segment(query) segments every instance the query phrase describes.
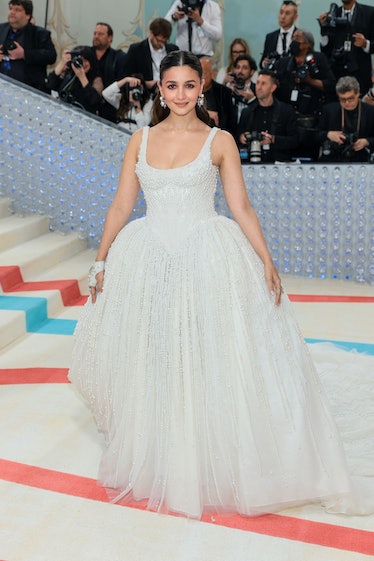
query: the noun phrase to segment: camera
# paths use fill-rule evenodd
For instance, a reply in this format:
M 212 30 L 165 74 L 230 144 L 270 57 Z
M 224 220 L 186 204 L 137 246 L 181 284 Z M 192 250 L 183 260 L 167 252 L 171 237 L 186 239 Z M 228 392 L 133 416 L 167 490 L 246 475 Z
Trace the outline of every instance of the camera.
M 234 73 L 230 73 L 230 75 L 234 80 L 234 84 L 236 89 L 239 90 L 243 90 L 245 86 L 245 80 L 244 78 L 236 77 L 238 76 Z
M 189 14 L 189 10 L 194 9 L 196 9 L 200 7 L 200 0 L 184 0 L 181 6 L 177 6 L 179 10 L 184 12 L 187 16 Z
M 127 82 L 124 87 L 128 100 L 130 97 L 130 93 L 133 101 L 138 101 L 142 100 L 145 92 L 144 93 L 144 88 L 141 86 L 135 86 L 131 87 Z
M 313 78 L 318 78 L 320 71 L 318 64 L 313 54 L 310 53 L 306 56 L 304 64 L 297 67 L 296 72 L 296 76 L 301 80 L 305 79 L 308 74 Z
M 137 87 L 130 88 L 130 93 L 131 91 L 132 98 L 134 101 L 138 101 L 141 100 L 144 94 L 144 90 L 143 87 L 139 86 L 135 86 Z
M 4 55 L 6 55 L 11 51 L 17 48 L 16 44 L 15 43 L 12 39 L 8 38 L 4 41 L 2 48 L 2 51 Z
M 339 6 L 335 3 L 331 3 L 328 14 L 327 14 L 325 22 L 321 26 L 321 31 L 333 31 L 337 28 L 341 28 L 347 26 L 349 22 L 346 17 L 342 16 L 338 17 Z
M 274 51 L 274 52 L 269 53 L 268 57 L 269 61 L 266 66 L 266 69 L 270 71 L 274 71 L 277 62 L 281 57 L 281 56 L 278 52 Z
M 77 68 L 82 68 L 83 66 L 83 58 L 81 54 L 82 51 L 80 50 L 74 50 L 70 51 L 71 58 L 70 65 L 74 65 Z
M 251 163 L 257 163 L 261 162 L 262 157 L 261 152 L 261 141 L 265 138 L 260 132 L 256 131 L 252 131 L 251 133 L 246 133 L 245 138 L 247 146 L 248 156 Z
M 340 145 L 327 139 L 322 143 L 321 152 L 322 157 L 329 158 L 333 161 L 355 161 L 355 152 L 353 148 L 354 143 L 358 140 L 358 135 L 356 132 L 352 133 L 348 133 L 344 132 L 345 139 L 344 143 Z

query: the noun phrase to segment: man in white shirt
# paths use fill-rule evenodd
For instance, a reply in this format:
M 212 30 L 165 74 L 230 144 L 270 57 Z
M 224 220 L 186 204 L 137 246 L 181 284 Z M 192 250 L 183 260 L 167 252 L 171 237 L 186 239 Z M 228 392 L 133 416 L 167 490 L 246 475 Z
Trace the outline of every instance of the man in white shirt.
M 298 17 L 298 10 L 296 2 L 292 0 L 284 0 L 281 5 L 278 16 L 279 29 L 269 33 L 266 35 L 262 57 L 260 63 L 260 68 L 267 68 L 271 58 L 276 53 L 279 57 L 288 55 L 293 33 L 296 29 L 295 23 Z
M 157 18 L 150 23 L 148 38 L 136 43 L 131 44 L 128 50 L 124 66 L 124 76 L 131 76 L 135 74 L 141 74 L 148 90 L 153 93 L 159 79 L 159 69 L 161 60 L 170 52 L 179 48 L 176 45 L 168 43 L 172 30 L 170 22 L 163 18 Z
M 181 50 L 188 50 L 197 55 L 205 54 L 211 57 L 214 53 L 213 44 L 222 38 L 222 24 L 220 8 L 218 4 L 212 0 L 175 0 L 165 17 L 168 21 L 176 23 L 177 27 L 176 38 L 176 43 Z

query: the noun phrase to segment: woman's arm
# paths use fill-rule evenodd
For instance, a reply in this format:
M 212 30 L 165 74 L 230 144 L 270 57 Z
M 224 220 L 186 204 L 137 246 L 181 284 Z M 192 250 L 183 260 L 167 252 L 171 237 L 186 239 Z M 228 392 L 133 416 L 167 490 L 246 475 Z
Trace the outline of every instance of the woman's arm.
M 105 219 L 103 232 L 99 248 L 96 257 L 96 261 L 105 261 L 110 247 L 116 237 L 127 221 L 135 205 L 140 186 L 135 171 L 135 167 L 137 162 L 139 149 L 142 137 L 143 131 L 139 130 L 132 135 L 127 146 L 124 156 L 117 191 L 113 201 L 108 211 Z M 104 272 L 96 274 L 97 288 L 91 287 L 90 289 L 93 303 L 96 301 L 96 291 L 102 293 Z
M 234 140 L 230 134 L 219 130 L 212 144 L 212 160 L 214 164 L 219 166 L 221 180 L 226 200 L 233 217 L 238 224 L 256 252 L 263 262 L 265 271 L 265 276 L 270 292 L 276 292 L 276 304 L 280 304 L 281 290 L 281 281 L 269 251 L 258 219 L 248 197 L 243 177 L 240 158 L 238 150 Z

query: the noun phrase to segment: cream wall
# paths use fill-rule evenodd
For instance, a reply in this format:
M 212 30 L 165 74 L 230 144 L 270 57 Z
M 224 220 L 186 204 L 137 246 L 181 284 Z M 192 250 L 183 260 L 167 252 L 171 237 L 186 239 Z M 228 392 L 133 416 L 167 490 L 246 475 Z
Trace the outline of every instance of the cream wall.
M 37 24 L 44 25 L 47 4 L 48 6 L 48 26 L 52 31 L 56 44 L 60 49 L 77 44 L 91 44 L 92 31 L 97 21 L 106 21 L 111 24 L 114 30 L 114 46 L 127 50 L 128 45 L 138 37 L 145 37 L 148 22 L 155 17 L 165 15 L 173 0 L 34 0 L 34 12 Z M 218 50 L 223 53 L 221 58 L 225 59 L 229 43 L 235 36 L 242 36 L 249 42 L 255 59 L 260 60 L 265 34 L 277 27 L 277 14 L 282 0 L 217 0 L 223 11 L 224 31 L 224 38 Z M 313 32 L 318 46 L 319 28 L 316 19 L 320 13 L 328 9 L 330 4 L 329 0 L 296 0 L 299 4 L 299 25 Z M 7 21 L 7 1 L 0 0 L 0 21 Z M 374 0 L 365 0 L 365 4 L 374 6 Z

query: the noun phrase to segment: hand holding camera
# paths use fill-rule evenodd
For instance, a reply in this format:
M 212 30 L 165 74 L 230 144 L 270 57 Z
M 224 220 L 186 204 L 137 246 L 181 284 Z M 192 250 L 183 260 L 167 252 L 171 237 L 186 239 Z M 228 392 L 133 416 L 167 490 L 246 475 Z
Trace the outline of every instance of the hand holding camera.
M 200 4 L 200 0 L 184 0 L 180 6 L 178 6 L 178 11 L 175 12 L 172 17 L 175 22 L 184 17 L 187 16 L 189 20 L 194 21 L 199 25 L 202 25 L 203 19 L 201 16 Z
M 18 42 L 11 39 L 7 38 L 4 42 L 0 47 L 0 60 L 15 60 L 24 59 L 24 49 Z

